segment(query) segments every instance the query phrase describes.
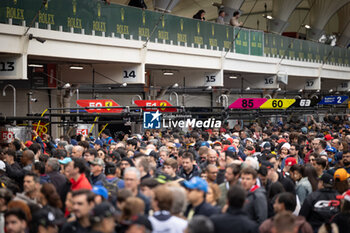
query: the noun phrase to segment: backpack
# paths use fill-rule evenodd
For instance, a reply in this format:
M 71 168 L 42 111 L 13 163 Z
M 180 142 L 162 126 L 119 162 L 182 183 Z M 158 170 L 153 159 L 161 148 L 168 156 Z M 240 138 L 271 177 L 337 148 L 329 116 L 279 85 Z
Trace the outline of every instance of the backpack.
M 118 178 L 115 179 L 111 181 L 106 180 L 108 179 L 103 179 L 102 183 L 105 188 L 107 189 L 108 193 L 108 197 L 109 201 L 111 201 L 117 197 L 118 187 L 118 182 L 121 180 Z

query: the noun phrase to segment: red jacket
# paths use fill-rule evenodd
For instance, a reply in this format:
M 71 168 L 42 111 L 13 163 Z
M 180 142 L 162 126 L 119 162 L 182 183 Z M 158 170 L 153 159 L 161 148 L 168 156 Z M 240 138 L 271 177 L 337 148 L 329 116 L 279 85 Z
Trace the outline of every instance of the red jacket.
M 86 177 L 84 173 L 82 174 L 81 174 L 79 178 L 76 181 L 72 178 L 70 181 L 72 185 L 71 187 L 72 191 L 78 190 L 81 189 L 85 189 L 92 190 L 92 187 L 90 183 Z

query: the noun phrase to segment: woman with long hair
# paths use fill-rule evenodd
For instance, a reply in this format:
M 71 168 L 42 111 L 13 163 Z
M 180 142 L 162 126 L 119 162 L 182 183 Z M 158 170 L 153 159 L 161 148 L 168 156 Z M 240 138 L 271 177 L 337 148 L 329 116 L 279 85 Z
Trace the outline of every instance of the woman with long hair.
M 299 199 L 301 205 L 302 205 L 307 196 L 313 191 L 312 188 L 312 186 L 308 178 L 305 174 L 305 167 L 301 165 L 297 164 L 295 164 L 290 168 L 291 177 L 296 184 L 296 193 Z

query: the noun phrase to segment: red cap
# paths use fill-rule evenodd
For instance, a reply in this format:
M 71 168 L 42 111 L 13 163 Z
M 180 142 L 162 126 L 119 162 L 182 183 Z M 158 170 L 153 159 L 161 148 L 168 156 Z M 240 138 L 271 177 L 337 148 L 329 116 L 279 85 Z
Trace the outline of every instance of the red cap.
M 327 141 L 334 139 L 334 137 L 333 137 L 329 134 L 328 134 L 324 136 L 324 139 Z
M 229 141 L 230 141 L 231 145 L 233 142 L 233 138 L 230 137 L 226 139 Z
M 27 148 L 31 146 L 33 143 L 32 141 L 27 141 L 26 140 L 25 145 Z
M 296 164 L 297 164 L 297 160 L 293 157 L 288 157 L 285 161 L 285 166 L 292 166 Z
M 218 145 L 222 146 L 222 143 L 219 141 L 215 141 L 212 145 L 214 146 L 216 144 L 220 144 Z
M 282 138 L 277 141 L 278 144 L 284 142 L 284 143 L 287 142 L 284 138 Z
M 342 194 L 344 195 L 337 195 L 336 198 L 339 199 L 343 199 L 350 202 L 350 190 L 349 190 L 344 193 Z

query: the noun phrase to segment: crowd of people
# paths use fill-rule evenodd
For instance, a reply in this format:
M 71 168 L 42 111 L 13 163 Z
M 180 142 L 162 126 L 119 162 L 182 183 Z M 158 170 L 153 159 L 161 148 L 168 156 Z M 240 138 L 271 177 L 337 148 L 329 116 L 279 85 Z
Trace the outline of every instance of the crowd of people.
M 262 123 L 237 124 L 233 128 L 193 129 L 185 133 L 181 129 L 147 130 L 142 134 L 129 135 L 119 132 L 113 135 L 108 129 L 104 130 L 100 138 L 86 137 L 81 135 L 69 137 L 65 135 L 53 141 L 47 133 L 41 137 L 33 130 L 33 140 L 24 142 L 17 139 L 1 145 L 0 170 L 0 232 L 14 233 L 35 232 L 57 232 L 68 233 L 77 232 L 126 233 L 152 232 L 197 233 L 246 232 L 277 233 L 350 232 L 350 193 L 349 189 L 350 155 L 350 131 L 347 119 L 327 115 L 324 122 L 317 122 L 312 118 L 307 122 L 273 123 L 269 121 Z

